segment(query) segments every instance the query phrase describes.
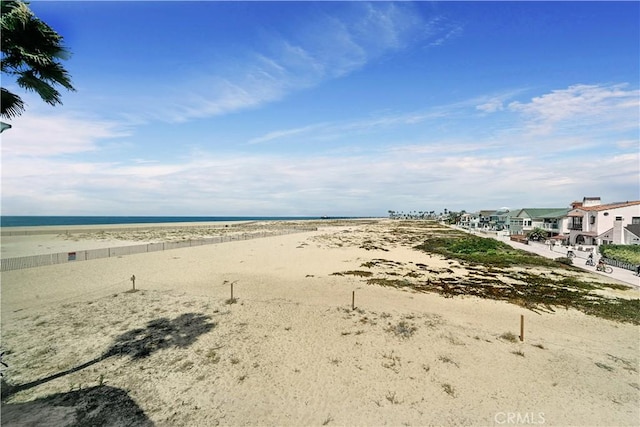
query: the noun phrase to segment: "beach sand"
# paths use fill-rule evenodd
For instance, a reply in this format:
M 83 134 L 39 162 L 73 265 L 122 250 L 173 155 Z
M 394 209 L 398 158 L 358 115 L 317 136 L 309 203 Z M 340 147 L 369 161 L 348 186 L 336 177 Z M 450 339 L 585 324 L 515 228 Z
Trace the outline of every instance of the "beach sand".
M 388 233 L 392 221 L 314 222 L 317 231 L 12 271 L 2 272 L 2 343 L 4 371 L 2 425 L 69 425 L 80 421 L 92 425 L 210 426 L 215 425 L 299 426 L 304 425 L 636 425 L 640 424 L 639 326 L 605 320 L 570 309 L 537 313 L 505 302 L 468 297 L 445 298 L 441 295 L 367 284 L 367 277 L 352 273 L 366 270 L 385 277 L 404 277 L 411 274 L 438 276 L 473 274 L 459 263 L 412 249 L 418 235 Z M 612 295 L 637 298 L 637 291 L 611 290 Z M 13 250 L 36 246 L 13 239 Z M 138 241 L 121 234 L 106 242 Z M 525 320 L 524 341 L 519 341 L 521 314 Z M 83 237 L 85 244 L 97 244 L 90 233 Z M 48 242 L 50 248 L 80 248 Z M 136 276 L 136 292 L 132 292 L 131 275 Z M 5 398 L 11 386 L 19 390 Z

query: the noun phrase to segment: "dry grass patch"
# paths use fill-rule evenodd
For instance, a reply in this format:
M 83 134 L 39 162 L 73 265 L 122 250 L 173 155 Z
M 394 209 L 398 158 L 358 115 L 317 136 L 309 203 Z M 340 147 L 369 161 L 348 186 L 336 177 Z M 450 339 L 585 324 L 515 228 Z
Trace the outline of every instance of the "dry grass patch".
M 400 321 L 397 325 L 390 325 L 385 331 L 392 333 L 397 336 L 404 339 L 410 337 L 414 334 L 417 329 L 418 328 L 414 325 L 404 321 Z

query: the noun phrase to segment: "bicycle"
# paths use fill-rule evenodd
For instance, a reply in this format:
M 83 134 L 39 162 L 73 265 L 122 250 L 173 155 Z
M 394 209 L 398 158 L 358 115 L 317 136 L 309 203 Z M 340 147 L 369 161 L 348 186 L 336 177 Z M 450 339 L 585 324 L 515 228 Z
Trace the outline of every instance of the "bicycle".
M 600 265 L 596 266 L 596 271 L 601 271 L 610 274 L 613 272 L 613 268 L 607 265 L 601 264 L 603 265 Z
M 585 265 L 590 266 L 595 266 L 594 260 L 592 258 L 588 258 L 585 263 Z

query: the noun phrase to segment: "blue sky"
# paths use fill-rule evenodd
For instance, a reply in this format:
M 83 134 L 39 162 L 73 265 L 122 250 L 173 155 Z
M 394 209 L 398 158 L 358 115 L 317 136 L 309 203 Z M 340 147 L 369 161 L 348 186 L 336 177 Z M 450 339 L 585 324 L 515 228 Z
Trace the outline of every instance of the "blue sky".
M 73 55 L 65 63 L 77 92 L 63 92 L 63 106 L 51 107 L 14 87 L 3 75 L 3 85 L 17 90 L 28 103 L 27 111 L 2 134 L 2 215 L 321 215 L 384 216 L 389 211 L 468 210 L 531 207 L 563 207 L 585 196 L 601 196 L 604 202 L 639 200 L 640 148 L 639 138 L 640 2 L 169 2 L 31 1 L 32 11 L 59 32 Z

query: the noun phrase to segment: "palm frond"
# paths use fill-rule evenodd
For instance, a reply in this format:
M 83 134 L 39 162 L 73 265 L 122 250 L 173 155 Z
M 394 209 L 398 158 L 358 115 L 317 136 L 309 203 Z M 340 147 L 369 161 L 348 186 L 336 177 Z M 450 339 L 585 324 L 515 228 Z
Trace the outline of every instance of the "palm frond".
M 0 88 L 0 116 L 7 118 L 12 118 L 17 117 L 23 113 L 25 109 L 24 103 L 20 97 L 10 92 L 4 88 Z
M 32 73 L 40 79 L 53 84 L 58 84 L 71 91 L 75 90 L 71 83 L 69 74 L 59 62 L 50 62 L 40 66 L 32 67 Z
M 62 44 L 63 38 L 44 22 L 37 18 L 24 2 L 11 0 L 7 1 L 1 0 L 0 31 L 0 48 L 2 52 L 2 58 L 0 68 L 3 74 L 18 76 L 16 81 L 19 86 L 29 91 L 34 91 L 47 103 L 53 105 L 61 103 L 61 96 L 54 86 L 59 85 L 71 91 L 75 90 L 71 83 L 71 78 L 59 60 L 68 58 L 69 53 Z M 7 117 L 21 114 L 24 109 L 24 105 L 19 97 L 3 89 L 2 98 L 2 115 Z
M 33 91 L 39 95 L 43 101 L 51 105 L 55 105 L 61 103 L 60 94 L 52 85 L 41 79 L 35 76 L 33 72 L 29 71 L 22 74 L 16 81 L 19 86 L 26 90 Z

